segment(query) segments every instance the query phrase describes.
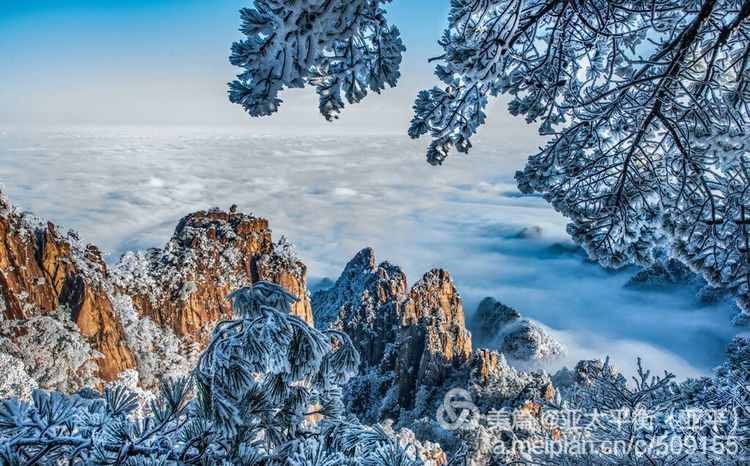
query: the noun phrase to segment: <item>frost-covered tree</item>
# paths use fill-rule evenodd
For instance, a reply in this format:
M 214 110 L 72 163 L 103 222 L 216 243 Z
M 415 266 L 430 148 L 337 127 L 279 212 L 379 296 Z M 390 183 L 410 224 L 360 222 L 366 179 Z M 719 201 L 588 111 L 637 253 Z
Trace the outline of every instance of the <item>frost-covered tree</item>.
M 733 0 L 573 1 L 568 0 L 518 1 L 452 1 L 450 24 L 441 41 L 445 50 L 435 71 L 448 88 L 419 93 L 410 133 L 413 137 L 429 132 L 433 139 L 427 156 L 431 163 L 442 163 L 452 146 L 461 152 L 470 149 L 469 139 L 485 120 L 484 109 L 490 96 L 510 94 L 510 111 L 540 125 L 540 133 L 550 136 L 547 145 L 529 159 L 525 170 L 516 174 L 521 190 L 541 192 L 554 207 L 572 220 L 567 230 L 598 261 L 616 267 L 630 262 L 651 263 L 656 246 L 667 245 L 671 253 L 704 274 L 712 284 L 734 289 L 745 307 L 750 301 L 750 267 L 746 218 L 747 158 L 744 126 L 748 118 L 746 90 L 750 2 Z
M 720 373 L 713 377 L 676 383 L 674 375 L 666 371 L 662 376 L 652 375 L 638 358 L 635 375 L 629 380 L 612 367 L 607 359 L 602 365 L 590 365 L 584 381 L 563 389 L 563 396 L 558 392 L 554 401 L 544 403 L 542 420 L 543 435 L 554 439 L 583 444 L 589 441 L 593 448 L 566 451 L 556 455 L 529 452 L 528 459 L 532 459 L 533 464 L 554 466 L 597 466 L 601 465 L 650 466 L 694 465 L 702 466 L 747 464 L 748 459 L 747 414 L 735 412 L 723 398 L 712 393 L 717 388 L 722 391 L 732 389 Z M 730 360 L 736 355 L 730 347 Z
M 158 390 L 159 381 L 168 378 L 174 379 L 188 375 L 192 370 L 199 356 L 199 352 L 195 343 L 185 339 L 181 339 L 168 328 L 162 328 L 146 316 L 139 315 L 134 306 L 132 300 L 129 296 L 112 294 L 111 299 L 116 313 L 122 324 L 127 343 L 136 360 L 137 384 L 148 390 Z M 128 379 L 134 375 L 128 374 Z
M 50 315 L 38 315 L 27 319 L 9 320 L 0 320 L 0 355 L 7 354 L 6 362 L 17 361 L 22 362 L 21 366 L 13 369 L 14 376 L 9 377 L 20 381 L 25 373 L 35 382 L 30 386 L 20 390 L 27 392 L 36 387 L 49 390 L 58 390 L 69 393 L 102 383 L 97 374 L 98 370 L 95 359 L 102 356 L 80 332 L 77 326 L 70 318 L 70 310 L 64 306 L 60 306 Z M 2 369 L 0 374 L 7 374 Z
M 37 383 L 27 372 L 23 360 L 6 353 L 0 353 L 0 374 L 4 374 L 0 381 L 0 399 L 11 398 L 30 399 L 32 391 L 38 387 Z
M 400 76 L 401 55 L 404 49 L 398 29 L 387 24 L 382 4 L 391 0 L 256 0 L 253 8 L 245 8 L 240 11 L 242 22 L 240 30 L 247 38 L 233 44 L 229 62 L 245 70 L 229 85 L 229 97 L 232 102 L 240 104 L 252 117 L 273 114 L 282 102 L 278 95 L 285 88 L 296 88 L 313 84 L 320 98 L 320 112 L 331 121 L 347 102 L 356 103 L 364 98 L 370 90 L 378 93 L 388 86 L 395 86 Z
M 666 247 L 671 254 L 703 274 L 711 284 L 733 290 L 744 310 L 750 310 L 750 175 L 745 126 L 748 120 L 750 41 L 750 1 L 741 0 L 452 0 L 447 27 L 439 43 L 445 52 L 437 58 L 436 74 L 444 85 L 418 93 L 409 134 L 415 138 L 428 134 L 432 140 L 427 151 L 428 162 L 441 165 L 452 150 L 467 152 L 471 147 L 471 138 L 486 121 L 485 109 L 491 98 L 505 93 L 510 98 L 509 111 L 537 124 L 549 141 L 516 176 L 522 191 L 540 193 L 571 221 L 567 230 L 598 262 L 615 267 L 630 263 L 650 264 L 655 249 Z M 296 2 L 293 18 L 306 17 L 302 10 L 315 12 L 310 29 L 330 34 L 330 24 L 341 17 L 316 7 L 339 2 Z M 260 53 L 252 55 L 264 64 L 248 68 L 243 80 L 259 83 L 268 67 L 288 67 L 288 54 Z M 246 106 L 275 111 L 276 107 L 248 92 L 239 99 Z M 276 40 L 271 29 L 256 36 L 260 42 Z M 316 69 L 307 62 L 296 60 L 296 65 Z M 266 12 L 266 2 L 257 1 L 258 9 Z
M 320 332 L 290 313 L 290 304 L 296 299 L 276 284 L 261 282 L 232 294 L 234 314 L 232 319 L 219 322 L 191 377 L 165 382 L 145 417 L 134 415 L 139 398 L 120 384 L 107 387 L 103 398 L 87 398 L 37 390 L 33 392 L 31 403 L 11 398 L 0 403 L 0 464 L 50 465 L 65 464 L 152 465 L 277 465 L 314 466 L 346 464 L 376 466 L 408 466 L 421 464 L 412 450 L 400 447 L 397 439 L 379 428 L 364 426 L 342 413 L 341 387 L 358 367 L 359 355 L 347 335 L 334 331 Z

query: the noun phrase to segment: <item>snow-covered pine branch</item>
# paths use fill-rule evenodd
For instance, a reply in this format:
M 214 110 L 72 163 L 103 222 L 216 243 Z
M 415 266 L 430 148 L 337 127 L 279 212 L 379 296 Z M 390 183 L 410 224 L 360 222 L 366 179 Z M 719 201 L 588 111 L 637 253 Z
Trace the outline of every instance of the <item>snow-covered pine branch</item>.
M 0 402 L 0 464 L 60 464 L 161 465 L 194 464 L 255 465 L 288 464 L 302 466 L 351 463 L 374 465 L 398 464 L 406 466 L 423 464 L 410 451 L 399 446 L 397 439 L 380 428 L 365 426 L 343 416 L 341 386 L 358 369 L 359 356 L 348 336 L 339 332 L 319 332 L 289 312 L 295 298 L 278 285 L 267 282 L 259 282 L 232 294 L 234 317 L 217 324 L 210 341 L 191 377 L 163 382 L 158 398 L 152 401 L 145 417 L 133 415 L 139 404 L 137 395 L 127 390 L 124 384 L 113 384 L 107 388 L 103 398 L 85 398 L 35 390 L 30 403 L 14 398 Z
M 299 88 L 309 85 L 314 86 L 320 98 L 320 111 L 327 120 L 335 119 L 346 103 L 360 102 L 370 90 L 378 93 L 387 86 L 394 87 L 400 76 L 399 69 L 404 48 L 398 29 L 387 24 L 382 4 L 391 0 L 301 0 L 293 2 L 278 0 L 255 0 L 253 8 L 243 8 L 240 12 L 242 22 L 240 30 L 247 38 L 233 44 L 229 62 L 244 69 L 229 85 L 229 100 L 240 105 L 252 116 L 264 116 L 276 112 L 282 101 L 278 94 L 285 88 Z
M 744 132 L 748 118 L 747 63 L 750 56 L 750 2 L 742 0 L 707 0 L 605 1 L 533 0 L 471 1 L 453 0 L 449 25 L 441 41 L 445 50 L 435 71 L 448 88 L 420 92 L 409 134 L 416 137 L 429 132 L 433 140 L 427 154 L 430 163 L 442 163 L 452 147 L 467 152 L 470 138 L 484 121 L 484 108 L 490 95 L 507 94 L 511 96 L 510 111 L 540 125 L 540 133 L 550 136 L 547 144 L 516 177 L 523 192 L 539 192 L 571 221 L 567 230 L 598 262 L 615 267 L 630 263 L 650 264 L 655 247 L 666 244 L 671 254 L 703 274 L 714 285 L 733 289 L 745 310 L 750 304 L 750 274 L 748 216 L 748 139 Z

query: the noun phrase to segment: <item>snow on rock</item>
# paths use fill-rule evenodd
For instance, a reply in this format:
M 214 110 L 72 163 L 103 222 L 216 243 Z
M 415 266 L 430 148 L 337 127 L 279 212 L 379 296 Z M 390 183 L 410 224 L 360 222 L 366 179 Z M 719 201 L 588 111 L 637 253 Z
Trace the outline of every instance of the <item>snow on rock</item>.
M 26 319 L 10 319 L 0 321 L 0 353 L 20 360 L 25 373 L 35 381 L 34 385 L 47 390 L 55 390 L 71 393 L 86 387 L 98 385 L 101 381 L 97 375 L 98 371 L 97 362 L 104 356 L 95 350 L 70 317 L 70 310 L 61 305 L 52 314 L 36 315 Z
M 486 297 L 480 303 L 472 319 L 471 326 L 473 330 L 473 335 L 477 344 L 483 345 L 493 340 L 502 327 L 513 321 L 517 320 L 521 318 L 521 314 L 516 310 L 499 302 L 491 297 Z
M 418 459 L 422 461 L 424 466 L 445 466 L 449 464 L 448 457 L 439 444 L 429 441 L 425 441 L 421 442 L 416 436 L 414 432 L 407 428 L 402 428 L 397 431 L 393 428 L 393 421 L 389 419 L 382 423 L 382 428 L 388 435 L 396 439 L 401 447 L 407 451 L 411 459 Z
M 323 329 L 334 328 L 344 331 L 350 335 L 358 348 L 363 367 L 377 366 L 383 358 L 387 347 L 396 341 L 401 324 L 402 304 L 407 298 L 408 288 L 406 277 L 400 268 L 386 262 L 376 265 L 374 253 L 369 247 L 357 253 L 347 265 L 333 287 L 313 293 L 312 300 L 316 327 Z
M 476 343 L 496 348 L 504 353 L 511 362 L 524 364 L 544 362 L 557 359 L 566 353 L 563 345 L 553 337 L 539 324 L 531 320 L 522 318 L 520 313 L 516 310 L 499 302 L 493 298 L 487 297 L 481 301 L 472 319 L 472 325 L 478 338 Z
M 297 259 L 292 246 L 283 238 L 277 243 L 273 242 L 267 220 L 238 212 L 234 208 L 227 212 L 215 208 L 190 214 L 180 220 L 173 236 L 163 248 L 125 254 L 113 269 L 113 280 L 117 293 L 130 296 L 136 310 L 160 326 L 171 330 L 181 337 L 187 336 L 202 341 L 214 322 L 230 314 L 230 303 L 225 299 L 228 294 L 245 285 L 261 280 L 269 280 L 280 284 L 300 299 L 293 307 L 293 312 L 308 322 L 313 322 L 306 284 L 306 266 Z
M 0 193 L 0 318 L 21 324 L 36 317 L 50 315 L 63 305 L 83 337 L 102 358 L 96 359 L 98 377 L 105 381 L 112 381 L 124 370 L 137 369 L 141 386 L 152 387 L 163 377 L 186 373 L 193 364 L 198 348 L 193 344 L 202 342 L 215 321 L 230 314 L 230 304 L 224 297 L 242 286 L 262 279 L 279 283 L 300 299 L 293 308 L 292 312 L 312 324 L 312 316 L 306 283 L 306 267 L 296 256 L 293 246 L 284 238 L 274 243 L 266 220 L 237 212 L 214 209 L 190 214 L 180 221 L 172 238 L 164 248 L 128 253 L 110 271 L 95 246 L 82 243 L 77 233 L 60 234 L 56 226 L 17 209 Z
M 198 345 L 186 338 L 180 338 L 169 328 L 161 327 L 147 317 L 139 315 L 135 309 L 131 297 L 124 295 L 114 295 L 112 301 L 116 312 L 124 328 L 128 346 L 133 352 L 136 362 L 136 369 L 129 369 L 135 372 L 138 384 L 147 389 L 157 389 L 160 382 L 167 378 L 175 378 L 189 375 L 196 364 L 200 353 Z M 119 378 L 124 377 L 121 373 Z
M 502 343 L 499 349 L 513 361 L 536 362 L 554 360 L 562 356 L 565 352 L 564 346 L 551 336 L 539 325 L 529 320 L 524 319 L 513 323 L 501 332 Z
M 348 409 L 366 422 L 376 422 L 393 419 L 398 427 L 417 428 L 419 440 L 440 438 L 439 427 L 419 425 L 425 417 L 432 419 L 446 392 L 455 387 L 470 388 L 476 402 L 488 405 L 497 401 L 539 399 L 551 388 L 549 377 L 542 372 L 528 373 L 518 372 L 507 364 L 504 354 L 488 350 L 472 350 L 471 335 L 465 327 L 462 300 L 447 272 L 439 269 L 429 271 L 409 290 L 405 275 L 399 267 L 385 262 L 378 264 L 371 248 L 359 252 L 346 266 L 334 286 L 313 293 L 312 302 L 316 322 L 320 328 L 334 328 L 347 332 L 362 354 L 360 375 L 351 380 L 346 388 L 345 399 Z M 446 446 L 451 444 L 451 438 L 445 440 Z
M 62 304 L 68 308 L 70 319 L 76 323 L 81 333 L 104 358 L 97 360 L 100 378 L 111 381 L 121 370 L 134 367 L 134 359 L 124 340 L 122 327 L 116 317 L 106 289 L 108 272 L 97 248 L 91 245 L 82 245 L 76 233 L 60 234 L 54 224 L 42 221 L 32 215 L 15 209 L 5 197 L 0 198 L 0 299 L 3 303 L 2 318 L 23 321 L 37 316 L 53 314 Z
M 542 403 L 554 401 L 557 392 L 549 376 L 543 371 L 522 372 L 517 370 L 508 364 L 503 354 L 491 350 L 479 349 L 473 352 L 470 361 L 459 370 L 454 372 L 450 380 L 442 386 L 431 388 L 432 394 L 427 389 L 422 392 L 428 396 L 421 409 L 415 409 L 410 412 L 400 413 L 399 426 L 413 430 L 417 439 L 438 442 L 449 457 L 455 458 L 462 445 L 468 447 L 466 462 L 461 464 L 473 465 L 506 464 L 495 459 L 493 451 L 498 442 L 506 440 L 512 435 L 528 437 L 528 432 L 517 431 L 512 433 L 499 426 L 494 426 L 487 422 L 487 416 L 478 422 L 454 431 L 445 431 L 434 418 L 438 408 L 443 402 L 446 392 L 453 388 L 467 389 L 471 399 L 481 413 L 486 415 L 496 410 L 505 410 L 510 413 L 517 409 L 534 413 L 535 417 L 541 418 Z
M 409 407 L 413 405 L 411 397 L 422 387 L 440 385 L 446 382 L 453 370 L 468 362 L 472 351 L 471 335 L 465 327 L 463 308 L 461 299 L 448 273 L 440 269 L 434 269 L 427 273 L 413 286 L 405 303 L 402 318 L 403 327 L 399 340 L 396 344 L 398 355 L 396 366 L 399 377 L 401 405 Z
M 10 214 L 12 209 L 12 205 L 6 195 L 5 195 L 0 188 L 0 217 L 7 218 Z
M 451 369 L 467 361 L 471 353 L 471 337 L 464 325 L 464 317 L 461 300 L 447 272 L 437 269 L 430 271 L 408 291 L 406 277 L 400 268 L 386 262 L 376 265 L 373 249 L 367 248 L 359 252 L 345 267 L 334 287 L 314 293 L 312 299 L 316 322 L 320 328 L 334 328 L 347 332 L 361 353 L 362 369 L 380 367 L 385 373 L 394 372 L 394 395 L 399 405 L 409 407 L 414 406 L 416 393 L 421 385 L 441 384 Z

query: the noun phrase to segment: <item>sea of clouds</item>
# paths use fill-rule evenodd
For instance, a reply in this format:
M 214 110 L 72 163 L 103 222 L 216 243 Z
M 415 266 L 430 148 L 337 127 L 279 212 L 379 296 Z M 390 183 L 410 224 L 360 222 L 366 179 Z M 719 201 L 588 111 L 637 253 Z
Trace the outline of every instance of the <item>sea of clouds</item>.
M 547 326 L 570 350 L 565 363 L 608 355 L 628 373 L 638 355 L 655 371 L 669 369 L 683 377 L 708 373 L 722 359 L 724 346 L 739 330 L 730 324 L 731 305 L 700 306 L 691 291 L 647 292 L 623 288 L 635 269 L 613 272 L 588 262 L 565 235 L 565 220 L 539 197 L 520 195 L 512 178 L 534 146 L 527 140 L 477 140 L 470 156 L 455 156 L 442 167 L 431 167 L 423 160 L 424 143 L 399 135 L 301 135 L 296 137 L 254 134 L 245 129 L 149 128 L 107 128 L 42 129 L 8 129 L 0 131 L 0 182 L 13 202 L 67 228 L 79 230 L 83 238 L 102 247 L 112 263 L 126 250 L 159 246 L 166 242 L 180 217 L 195 210 L 237 204 L 241 210 L 269 218 L 276 238 L 285 234 L 296 246 L 313 283 L 327 277 L 335 280 L 345 263 L 362 247 L 373 246 L 378 259 L 401 265 L 412 283 L 432 267 L 444 267 L 454 278 L 469 315 L 484 296 L 492 296 Z M 541 227 L 541 234 L 518 235 L 526 227 Z

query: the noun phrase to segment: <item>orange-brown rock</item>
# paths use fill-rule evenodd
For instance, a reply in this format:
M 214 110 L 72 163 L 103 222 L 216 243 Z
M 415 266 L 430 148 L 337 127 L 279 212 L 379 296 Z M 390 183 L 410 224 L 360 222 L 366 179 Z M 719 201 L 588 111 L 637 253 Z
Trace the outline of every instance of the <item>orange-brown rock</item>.
M 552 383 L 548 383 L 544 391 L 544 399 L 547 401 L 553 401 L 556 393 L 554 387 Z
M 25 319 L 36 315 L 49 314 L 62 304 L 70 308 L 72 320 L 77 323 L 83 335 L 90 339 L 95 349 L 105 356 L 98 361 L 100 378 L 111 380 L 122 370 L 134 367 L 134 358 L 125 343 L 122 327 L 116 316 L 105 288 L 107 269 L 98 250 L 92 246 L 83 247 L 78 244 L 77 237 L 72 233 L 65 237 L 59 233 L 53 224 L 40 222 L 30 215 L 19 212 L 0 194 L 0 313 L 7 319 Z
M 474 376 L 483 384 L 487 384 L 491 379 L 496 378 L 496 374 L 498 369 L 500 353 L 486 349 L 480 348 L 473 352 L 470 366 L 474 371 Z
M 139 313 L 152 319 L 159 325 L 173 329 L 177 335 L 203 340 L 216 321 L 229 315 L 232 308 L 226 298 L 232 291 L 260 280 L 269 280 L 280 284 L 300 299 L 293 307 L 293 313 L 312 325 L 313 319 L 306 286 L 306 267 L 293 256 L 290 246 L 284 241 L 273 243 L 267 220 L 240 213 L 233 209 L 229 212 L 214 209 L 190 214 L 180 221 L 173 236 L 164 248 L 125 254 L 114 269 L 114 280 L 117 292 L 129 295 Z
M 399 382 L 399 399 L 402 406 L 413 407 L 416 390 L 421 386 L 435 386 L 444 383 L 451 370 L 457 368 L 467 362 L 472 352 L 471 335 L 465 327 L 463 308 L 461 299 L 448 273 L 440 269 L 434 269 L 427 273 L 413 286 L 403 307 L 401 318 L 402 331 L 400 337 L 396 371 Z
M 60 305 L 67 306 L 80 331 L 104 357 L 97 360 L 101 378 L 112 381 L 122 370 L 135 367 L 135 358 L 126 343 L 122 325 L 116 314 L 110 297 L 119 294 L 130 296 L 138 313 L 152 319 L 156 324 L 174 330 L 177 335 L 202 340 L 215 321 L 230 314 L 230 304 L 225 297 L 239 287 L 261 280 L 269 280 L 280 284 L 300 299 L 293 307 L 294 313 L 312 325 L 313 319 L 306 283 L 306 266 L 295 258 L 291 246 L 283 240 L 273 243 L 267 220 L 231 211 L 209 210 L 190 214 L 180 221 L 172 238 L 164 248 L 125 254 L 111 272 L 94 245 L 82 246 L 73 232 L 63 237 L 52 223 L 41 222 L 31 215 L 18 212 L 0 193 L 0 314 L 7 319 L 25 319 L 38 314 L 49 314 Z

